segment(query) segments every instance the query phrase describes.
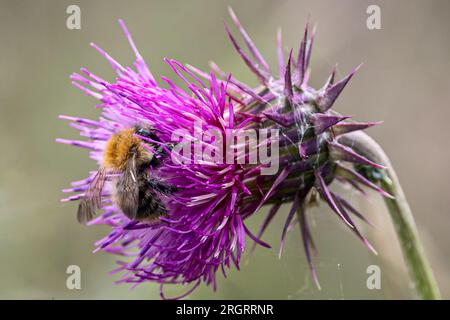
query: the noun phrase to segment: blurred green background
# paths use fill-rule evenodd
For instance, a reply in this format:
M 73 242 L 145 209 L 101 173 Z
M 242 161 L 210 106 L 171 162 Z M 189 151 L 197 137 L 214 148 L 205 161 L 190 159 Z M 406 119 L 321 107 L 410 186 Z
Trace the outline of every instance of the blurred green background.
M 172 75 L 161 59 L 167 55 L 206 70 L 211 59 L 242 81 L 255 84 L 255 80 L 235 53 L 225 35 L 223 21 L 230 23 L 226 6 L 232 6 L 264 55 L 275 66 L 275 36 L 277 27 L 282 27 L 286 50 L 298 46 L 308 14 L 319 27 L 312 59 L 312 84 L 317 87 L 323 83 L 335 62 L 339 62 L 339 76 L 343 76 L 362 61 L 364 66 L 335 105 L 336 109 L 361 121 L 384 120 L 384 124 L 369 131 L 381 144 L 390 156 L 404 187 L 444 297 L 450 298 L 449 172 L 446 167 L 449 163 L 450 69 L 450 2 L 445 0 L 363 1 L 359 0 L 321 1 L 206 1 L 12 1 L 0 0 L 0 139 L 1 149 L 0 166 L 0 299 L 158 299 L 158 285 L 147 283 L 132 291 L 127 285 L 114 285 L 117 276 L 107 275 L 115 266 L 115 257 L 104 253 L 92 254 L 93 243 L 107 233 L 107 227 L 86 228 L 75 222 L 76 204 L 60 204 L 61 190 L 96 167 L 85 151 L 54 143 L 56 137 L 75 138 L 77 133 L 56 117 L 60 114 L 97 118 L 96 102 L 70 85 L 69 75 L 83 66 L 109 80 L 114 79 L 109 64 L 88 44 L 93 40 L 126 66 L 133 62 L 132 53 L 117 23 L 118 18 L 124 19 L 144 57 L 155 75 Z M 290 232 L 283 257 L 278 259 L 279 241 L 286 211 L 281 212 L 263 239 L 274 245 L 272 250 L 258 248 L 253 256 L 244 258 L 241 271 L 232 270 L 227 280 L 220 277 L 218 291 L 202 286 L 190 298 L 257 299 L 374 299 L 414 297 L 389 218 L 380 197 L 372 194 L 366 200 L 343 189 L 375 222 L 376 229 L 364 229 L 381 255 L 373 257 L 324 204 L 312 210 L 313 232 L 321 257 L 316 262 L 323 289 L 319 292 L 313 285 L 306 265 L 298 229 Z M 66 267 L 73 264 L 80 266 L 82 273 L 82 290 L 66 289 Z M 382 267 L 382 290 L 367 290 L 367 267 L 373 263 Z M 369 4 L 380 5 L 382 29 L 370 31 L 366 26 L 366 10 Z M 75 3 L 81 7 L 81 30 L 67 30 L 66 7 Z M 250 226 L 254 231 L 262 220 L 263 211 L 251 219 Z M 177 288 L 168 288 L 169 295 L 181 291 Z

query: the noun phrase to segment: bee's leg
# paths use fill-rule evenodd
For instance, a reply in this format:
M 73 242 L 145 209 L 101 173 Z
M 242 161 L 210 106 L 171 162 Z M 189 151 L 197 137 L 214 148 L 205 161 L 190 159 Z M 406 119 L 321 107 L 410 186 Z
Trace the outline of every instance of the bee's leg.
M 163 148 L 162 144 L 161 146 L 160 144 L 156 150 L 156 153 L 162 155 L 168 154 L 167 153 L 166 149 L 168 149 L 170 151 L 174 148 L 174 144 L 172 143 L 165 143 Z
M 161 161 L 161 157 L 167 155 L 167 153 L 166 149 L 172 150 L 174 146 L 172 143 L 166 143 L 165 145 L 165 149 L 162 145 L 158 145 L 158 146 L 155 151 L 155 155 L 153 157 L 150 161 L 149 165 L 154 168 L 158 167 L 160 165 Z
M 160 181 L 160 180 L 149 178 L 148 181 L 149 186 L 156 191 L 162 194 L 169 195 L 175 192 L 176 191 L 176 187 L 166 184 Z
M 148 166 L 152 167 L 153 168 L 157 168 L 160 164 L 161 162 L 159 158 L 158 158 L 155 154 L 149 162 L 148 161 Z

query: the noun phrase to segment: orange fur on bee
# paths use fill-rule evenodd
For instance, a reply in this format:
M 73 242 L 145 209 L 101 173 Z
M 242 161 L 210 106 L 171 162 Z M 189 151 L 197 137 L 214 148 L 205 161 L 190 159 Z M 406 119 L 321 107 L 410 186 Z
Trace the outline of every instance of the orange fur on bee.
M 110 169 L 123 171 L 125 168 L 127 162 L 133 154 L 131 150 L 135 150 L 137 157 L 138 162 L 145 156 L 151 156 L 147 150 L 142 146 L 142 140 L 135 136 L 135 129 L 125 129 L 111 136 L 106 145 L 104 152 L 103 162 L 104 166 Z

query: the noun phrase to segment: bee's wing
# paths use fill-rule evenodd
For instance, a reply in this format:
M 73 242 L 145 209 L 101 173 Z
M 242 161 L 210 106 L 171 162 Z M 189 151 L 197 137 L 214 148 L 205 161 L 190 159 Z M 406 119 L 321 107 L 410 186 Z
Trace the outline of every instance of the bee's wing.
M 131 158 L 126 164 L 125 170 L 123 171 L 122 175 L 118 178 L 117 183 L 116 193 L 117 201 L 124 214 L 131 219 L 135 219 L 137 212 L 139 204 L 139 188 L 137 172 L 136 167 L 136 155 L 134 154 Z
M 97 209 L 101 208 L 101 196 L 102 190 L 104 186 L 107 174 L 106 169 L 101 168 L 96 174 L 90 184 L 85 194 L 80 201 L 77 213 L 77 219 L 79 223 L 85 224 L 93 218 Z

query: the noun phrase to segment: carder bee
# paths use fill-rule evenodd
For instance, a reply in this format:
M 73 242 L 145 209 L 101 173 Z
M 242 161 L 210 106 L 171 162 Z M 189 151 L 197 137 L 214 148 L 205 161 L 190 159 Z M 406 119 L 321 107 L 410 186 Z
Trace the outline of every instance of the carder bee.
M 108 176 L 113 176 L 112 200 L 129 219 L 141 221 L 152 221 L 167 213 L 167 210 L 159 195 L 169 195 L 174 192 L 175 188 L 152 176 L 148 169 L 157 167 L 161 160 L 158 156 L 165 155 L 164 147 L 144 140 L 138 136 L 144 137 L 159 143 L 158 137 L 152 129 L 141 126 L 135 126 L 134 128 L 124 129 L 112 135 L 106 144 L 103 155 L 103 164 L 90 183 L 87 190 L 81 200 L 78 208 L 77 217 L 78 221 L 84 224 L 93 218 L 96 210 L 101 208 L 102 191 Z M 150 151 L 144 144 L 148 145 L 154 152 Z

